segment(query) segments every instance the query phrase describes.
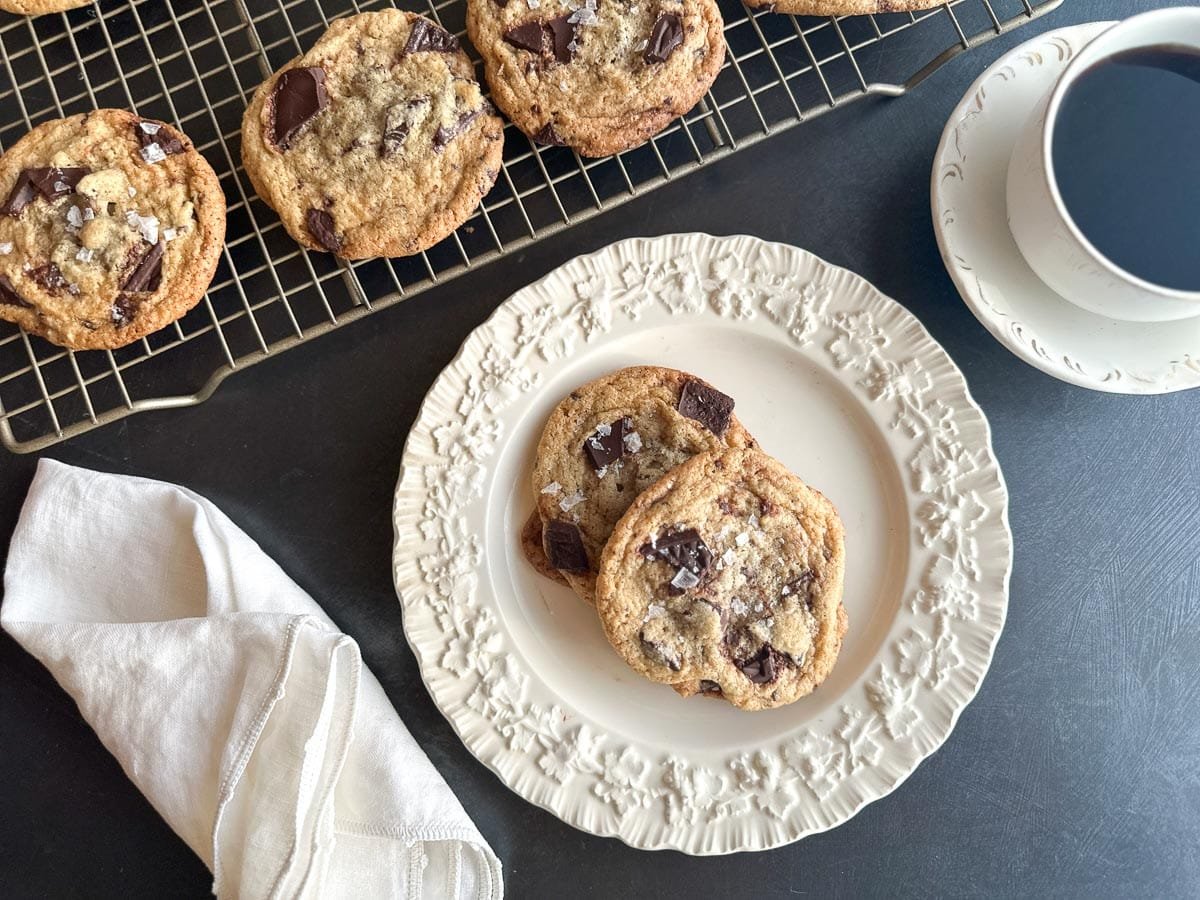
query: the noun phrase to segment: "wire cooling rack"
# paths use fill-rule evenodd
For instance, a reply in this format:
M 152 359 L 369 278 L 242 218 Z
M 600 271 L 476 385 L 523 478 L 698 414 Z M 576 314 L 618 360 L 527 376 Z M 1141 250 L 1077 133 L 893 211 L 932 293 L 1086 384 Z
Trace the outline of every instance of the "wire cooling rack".
M 343 0 L 101 0 L 90 7 L 38 18 L 0 16 L 0 144 L 7 148 L 40 121 L 102 107 L 121 107 L 179 124 L 218 171 L 228 204 L 227 242 L 214 280 L 204 300 L 183 320 L 120 351 L 67 352 L 0 322 L 0 438 L 10 451 L 32 452 L 135 412 L 196 404 L 207 398 L 227 375 L 518 249 L 791 126 L 868 94 L 901 95 L 955 55 L 1055 8 L 1063 0 L 955 0 L 930 11 L 833 19 L 750 13 L 736 0 L 721 0 L 729 52 L 716 84 L 697 107 L 643 147 L 606 159 L 584 160 L 566 148 L 537 148 L 509 125 L 501 177 L 473 217 L 445 241 L 416 257 L 348 263 L 297 248 L 251 187 L 240 166 L 239 128 L 244 107 L 256 86 L 271 72 L 313 44 L 332 18 L 386 4 Z M 409 5 L 463 35 L 465 0 L 430 0 Z

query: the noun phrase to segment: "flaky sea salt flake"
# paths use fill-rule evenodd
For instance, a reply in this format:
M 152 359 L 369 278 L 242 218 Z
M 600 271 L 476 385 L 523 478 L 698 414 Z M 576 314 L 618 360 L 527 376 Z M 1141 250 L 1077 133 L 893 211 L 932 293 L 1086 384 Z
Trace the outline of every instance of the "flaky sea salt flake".
M 553 481 L 544 486 L 541 490 L 541 494 L 552 495 L 556 495 L 562 492 L 562 486 L 557 481 Z
M 689 569 L 685 567 L 681 567 L 670 582 L 671 586 L 677 589 L 686 590 L 696 587 L 699 583 L 699 577 Z
M 156 164 L 166 159 L 167 155 L 159 143 L 154 142 L 147 145 L 140 150 L 140 154 L 144 161 L 151 164 Z
M 574 507 L 581 503 L 586 499 L 584 493 L 578 490 L 573 493 L 563 498 L 559 503 L 560 508 L 565 512 L 569 511 Z

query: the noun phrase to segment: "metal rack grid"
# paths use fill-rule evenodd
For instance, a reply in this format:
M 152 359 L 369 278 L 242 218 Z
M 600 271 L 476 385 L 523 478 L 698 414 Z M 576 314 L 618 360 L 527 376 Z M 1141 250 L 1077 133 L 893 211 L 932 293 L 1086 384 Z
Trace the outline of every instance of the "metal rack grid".
M 415 257 L 350 263 L 299 249 L 256 195 L 240 167 L 239 127 L 244 106 L 262 79 L 313 43 L 333 17 L 388 5 L 381 0 L 99 0 L 90 7 L 37 18 L 0 17 L 0 148 L 9 146 L 40 121 L 102 107 L 122 107 L 179 124 L 212 163 L 228 200 L 227 243 L 213 283 L 203 301 L 184 320 L 117 351 L 68 352 L 0 322 L 0 440 L 12 452 L 31 452 L 138 411 L 193 405 L 206 399 L 227 375 L 520 248 L 798 123 L 866 95 L 902 95 L 955 55 L 1059 6 L 1063 0 L 954 0 L 927 12 L 836 18 L 808 18 L 747 11 L 738 0 L 721 0 L 729 53 L 714 87 L 697 107 L 641 148 L 603 159 L 585 160 L 566 148 L 538 148 L 511 126 L 506 127 L 504 165 L 497 184 L 470 220 L 437 246 Z M 408 5 L 463 35 L 465 0 L 429 0 Z

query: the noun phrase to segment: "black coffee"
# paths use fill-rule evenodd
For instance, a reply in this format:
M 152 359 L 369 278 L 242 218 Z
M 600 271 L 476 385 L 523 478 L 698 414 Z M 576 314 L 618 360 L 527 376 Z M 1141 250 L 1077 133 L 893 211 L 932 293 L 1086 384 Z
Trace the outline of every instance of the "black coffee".
M 1067 210 L 1085 236 L 1108 259 L 1126 271 L 1158 285 L 1182 290 L 1200 290 L 1200 51 L 1180 46 L 1163 45 L 1123 52 L 1084 71 L 1065 95 L 1052 138 L 1052 154 L 1056 177 Z

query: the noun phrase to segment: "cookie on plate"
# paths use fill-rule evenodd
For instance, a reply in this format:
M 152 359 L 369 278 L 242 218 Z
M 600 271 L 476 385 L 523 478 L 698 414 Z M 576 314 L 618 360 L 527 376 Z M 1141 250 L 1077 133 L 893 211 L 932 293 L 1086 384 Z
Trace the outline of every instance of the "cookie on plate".
M 20 15 L 35 16 L 63 11 L 90 5 L 91 0 L 0 0 L 0 10 Z
M 242 128 L 242 156 L 247 173 L 260 197 L 275 209 L 288 233 L 303 246 L 349 259 L 416 254 L 445 238 L 469 217 L 494 184 L 501 165 L 503 124 L 474 81 L 472 64 L 454 36 L 417 14 L 390 9 L 335 20 L 310 51 L 288 63 L 259 87 L 245 113 Z
M 733 400 L 695 376 L 674 369 L 642 366 L 623 369 L 582 386 L 561 401 L 549 417 L 538 445 L 533 468 L 532 484 L 543 529 L 543 547 L 549 562 L 581 597 L 593 603 L 597 564 L 614 526 L 640 492 L 660 479 L 669 470 L 700 452 L 756 444 L 733 414 Z
M 762 451 L 741 449 L 698 454 L 642 493 L 617 524 L 601 558 L 596 595 L 598 612 L 611 645 L 636 671 L 655 681 L 673 685 L 681 694 L 718 694 L 738 707 L 753 711 L 787 704 L 812 692 L 833 669 L 847 625 L 842 600 L 844 561 L 843 525 L 831 502 Z
M 223 247 L 226 203 L 216 174 L 184 134 L 169 125 L 122 110 L 106 109 L 42 123 L 0 156 L 0 284 L 0 317 L 68 349 L 120 348 L 180 318 L 200 300 L 213 277 Z
M 836 16 L 908 12 L 928 9 L 946 4 L 947 0 L 744 0 L 746 6 L 753 10 L 764 9 L 782 14 L 826 16 Z
M 619 3 L 599 0 L 468 0 L 467 31 L 485 63 L 485 74 L 495 103 L 525 134 L 541 144 L 570 146 L 584 156 L 597 157 L 620 152 L 642 144 L 674 119 L 690 110 L 710 88 L 724 60 L 723 23 L 716 0 L 633 0 Z

